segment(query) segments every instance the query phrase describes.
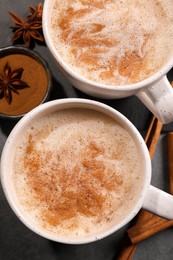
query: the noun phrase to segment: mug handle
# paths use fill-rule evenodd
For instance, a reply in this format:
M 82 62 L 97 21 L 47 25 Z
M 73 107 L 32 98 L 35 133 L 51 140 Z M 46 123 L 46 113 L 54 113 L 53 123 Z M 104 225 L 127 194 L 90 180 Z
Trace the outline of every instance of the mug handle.
M 161 122 L 165 124 L 169 123 L 173 121 L 173 89 L 166 76 L 165 75 L 162 79 L 153 85 L 148 87 L 146 87 L 136 93 L 136 95 L 141 101 Z
M 151 185 L 150 185 L 147 193 L 144 200 L 142 207 L 147 210 L 160 216 L 167 219 L 173 219 L 173 196 Z

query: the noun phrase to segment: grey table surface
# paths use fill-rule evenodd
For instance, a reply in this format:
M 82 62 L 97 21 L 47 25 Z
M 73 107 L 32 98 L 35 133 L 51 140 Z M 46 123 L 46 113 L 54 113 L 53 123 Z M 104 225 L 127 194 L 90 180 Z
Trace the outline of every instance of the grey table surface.
M 29 260 L 56 260 L 54 259 L 63 260 L 115 260 L 119 250 L 124 240 L 124 235 L 128 226 L 115 233 L 108 237 L 97 242 L 83 245 L 69 245 L 52 242 L 37 235 L 31 231 L 21 223 L 11 210 L 7 202 L 0 185 L 0 260 L 18 260 L 22 259 Z M 169 228 L 140 243 L 133 258 L 135 260 L 151 260 L 155 259 L 160 260 L 164 259 L 169 260 L 173 259 L 173 229 Z M 117 100 L 107 100 L 97 99 L 99 101 L 109 105 L 124 114 L 136 127 L 144 136 L 152 116 L 150 112 L 135 96 Z M 58 70 L 46 46 L 42 44 L 37 43 L 33 46 L 33 50 L 39 53 L 48 63 L 53 76 L 53 87 L 50 99 L 55 99 L 75 97 L 79 98 L 96 99 L 82 93 L 71 86 L 61 73 Z M 40 0 L 0 0 L 0 48 L 12 45 L 11 39 L 12 35 L 12 31 L 8 27 L 13 24 L 8 14 L 10 10 L 24 17 L 28 12 L 28 6 L 35 6 L 40 2 L 45 2 Z M 173 123 L 164 126 L 160 138 L 152 163 L 152 184 L 166 191 L 169 191 L 168 162 L 167 161 L 167 131 L 173 131 Z M 0 119 L 0 153 L 1 153 L 5 142 L 10 132 L 17 122 L 8 120 Z M 173 80 L 173 70 L 168 73 L 168 79 Z

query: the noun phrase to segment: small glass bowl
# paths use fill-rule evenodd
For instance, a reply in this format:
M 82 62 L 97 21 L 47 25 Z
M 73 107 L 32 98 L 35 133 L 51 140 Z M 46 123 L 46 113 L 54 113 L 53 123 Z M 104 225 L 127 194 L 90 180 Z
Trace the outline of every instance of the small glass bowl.
M 42 93 L 42 97 L 40 97 L 39 94 L 39 88 L 43 86 L 37 86 L 37 90 L 36 92 L 34 88 L 30 96 L 30 94 L 29 98 L 24 98 L 22 97 L 21 90 L 20 89 L 19 95 L 14 94 L 13 96 L 20 96 L 21 99 L 23 99 L 24 100 L 20 100 L 20 113 L 14 112 L 13 114 L 13 105 L 8 105 L 12 107 L 8 107 L 8 112 L 5 112 L 5 106 L 9 106 L 4 103 L 4 111 L 0 110 L 0 117 L 3 118 L 15 119 L 19 119 L 24 116 L 24 115 L 35 107 L 47 101 L 49 98 L 52 87 L 52 76 L 48 65 L 46 61 L 36 52 L 25 47 L 15 46 L 9 46 L 0 49 L 0 59 L 16 54 L 18 54 L 31 57 L 27 59 L 29 60 L 30 58 L 38 62 L 38 66 L 45 72 L 44 77 L 46 74 L 47 86 L 44 93 Z M 17 67 L 22 67 L 21 65 L 21 61 L 16 60 L 16 65 L 19 61 L 19 66 Z M 37 95 L 37 101 L 39 102 L 34 101 L 34 95 Z M 26 104 L 29 104 L 29 108 L 27 112 Z M 22 110 L 22 103 L 24 108 L 25 106 L 23 113 Z M 41 77 L 41 74 L 37 73 L 38 77 Z M 0 99 L 0 102 L 5 102 L 3 99 Z M 30 76 L 32 80 L 32 72 Z M 32 87 L 36 88 L 36 86 L 32 86 Z M 23 74 L 26 71 L 24 70 Z M 27 90 L 29 89 L 31 88 L 27 88 Z M 25 64 L 22 65 L 25 66 Z M 34 73 L 36 73 L 35 70 Z M 3 108 L 3 103 L 2 106 Z

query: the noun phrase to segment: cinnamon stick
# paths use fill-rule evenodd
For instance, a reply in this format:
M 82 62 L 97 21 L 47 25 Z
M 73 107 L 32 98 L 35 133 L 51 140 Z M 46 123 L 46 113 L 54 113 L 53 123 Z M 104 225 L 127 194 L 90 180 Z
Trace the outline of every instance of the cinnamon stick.
M 145 137 L 145 141 L 149 151 L 150 157 L 152 159 L 154 155 L 157 145 L 160 135 L 163 125 L 164 124 L 160 121 L 154 116 L 153 116 L 148 129 L 147 133 Z
M 159 139 L 163 124 L 154 116 L 153 116 L 151 120 L 150 124 L 145 137 L 145 141 L 149 151 L 150 157 L 152 159 L 157 146 L 158 141 Z M 137 248 L 137 244 L 132 244 L 132 241 L 129 241 L 129 238 L 127 234 L 126 238 L 126 242 L 116 259 L 119 260 L 131 260 Z M 141 210 L 138 214 L 136 220 L 136 225 L 139 225 L 142 226 L 144 222 L 145 224 L 149 218 L 150 219 L 153 215 L 153 214 L 145 210 Z
M 169 173 L 170 189 L 170 193 L 173 194 L 173 132 L 169 132 L 167 136 L 168 136 L 168 161 Z
M 155 215 L 153 215 L 149 220 L 141 225 L 134 226 L 127 231 L 131 241 L 134 244 L 136 244 L 152 236 L 153 235 L 166 229 L 169 227 L 173 226 L 173 220 L 168 220 Z
M 131 260 L 135 253 L 137 246 L 137 244 L 131 244 L 131 242 L 127 242 L 123 247 L 119 254 L 116 258 L 116 260 Z M 127 237 L 126 239 L 128 240 Z

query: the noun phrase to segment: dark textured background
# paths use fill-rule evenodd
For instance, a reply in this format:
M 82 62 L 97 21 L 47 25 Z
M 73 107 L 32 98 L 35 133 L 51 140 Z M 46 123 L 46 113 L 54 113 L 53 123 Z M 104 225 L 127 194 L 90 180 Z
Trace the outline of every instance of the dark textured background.
M 0 187 L 0 260 L 56 260 L 115 260 L 118 251 L 123 241 L 124 234 L 126 230 L 127 226 L 118 232 L 100 241 L 85 245 L 74 246 L 72 245 L 66 245 L 49 241 L 35 234 L 23 225 L 14 214 L 8 205 L 4 196 L 1 186 Z M 170 228 L 140 243 L 133 259 L 136 260 L 169 260 L 173 259 L 173 229 Z M 125 115 L 138 129 L 143 136 L 145 134 L 152 115 L 136 97 L 131 97 L 119 100 L 98 100 L 107 104 L 113 107 Z M 11 40 L 12 34 L 11 29 L 8 27 L 13 24 L 8 14 L 10 10 L 24 17 L 28 12 L 27 8 L 31 5 L 35 6 L 40 2 L 45 1 L 31 0 L 0 0 L 0 48 L 8 46 L 12 44 Z M 55 99 L 73 97 L 80 97 L 94 99 L 80 92 L 70 85 L 57 69 L 53 60 L 47 48 L 44 44 L 37 43 L 33 46 L 33 50 L 39 53 L 48 63 L 53 75 L 53 89 L 50 99 Z M 153 171 L 152 184 L 169 192 L 168 186 L 169 180 L 168 175 L 167 152 L 167 131 L 173 131 L 173 123 L 164 126 L 155 155 L 152 161 Z M 7 137 L 16 123 L 15 121 L 6 120 L 0 119 L 0 154 L 2 150 Z M 173 80 L 173 71 L 168 74 L 169 79 Z

